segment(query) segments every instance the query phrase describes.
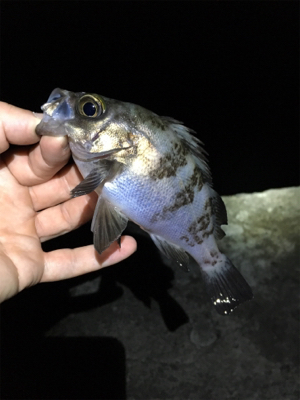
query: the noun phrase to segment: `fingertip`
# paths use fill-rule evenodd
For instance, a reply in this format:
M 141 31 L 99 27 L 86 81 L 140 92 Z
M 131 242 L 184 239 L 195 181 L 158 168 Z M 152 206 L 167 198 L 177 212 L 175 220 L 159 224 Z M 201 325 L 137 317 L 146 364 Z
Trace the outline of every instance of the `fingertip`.
M 129 253 L 129 255 L 133 254 L 137 249 L 137 243 L 135 239 L 131 236 L 125 235 L 121 237 L 121 246 L 124 245 L 126 246 L 126 251 L 130 252 Z
M 129 236 L 122 236 L 120 249 L 117 242 L 113 243 L 110 247 L 101 254 L 97 253 L 93 245 L 90 245 L 73 249 L 63 249 L 55 250 L 50 252 L 44 253 L 44 273 L 41 282 L 47 282 L 67 279 L 94 271 L 117 263 L 129 257 L 136 249 L 136 243 L 135 239 Z
M 121 244 L 120 248 L 116 241 L 114 244 L 113 244 L 98 257 L 102 267 L 106 267 L 117 263 L 127 258 L 133 254 L 137 249 L 137 242 L 133 237 L 125 235 L 121 239 Z
M 37 123 L 38 123 L 42 120 L 43 116 L 43 113 L 38 113 L 33 111 L 32 113 L 34 117 L 38 120 Z

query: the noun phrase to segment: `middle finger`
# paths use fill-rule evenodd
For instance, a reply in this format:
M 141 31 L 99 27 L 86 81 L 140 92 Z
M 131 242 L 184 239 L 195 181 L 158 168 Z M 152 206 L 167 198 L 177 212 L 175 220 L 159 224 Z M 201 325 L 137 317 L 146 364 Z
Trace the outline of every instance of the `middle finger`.
M 35 211 L 39 211 L 56 205 L 66 201 L 71 198 L 70 191 L 77 185 L 82 181 L 82 177 L 75 164 L 69 164 L 62 169 L 51 179 L 47 182 L 37 185 L 29 187 L 29 191 L 32 201 L 33 207 Z

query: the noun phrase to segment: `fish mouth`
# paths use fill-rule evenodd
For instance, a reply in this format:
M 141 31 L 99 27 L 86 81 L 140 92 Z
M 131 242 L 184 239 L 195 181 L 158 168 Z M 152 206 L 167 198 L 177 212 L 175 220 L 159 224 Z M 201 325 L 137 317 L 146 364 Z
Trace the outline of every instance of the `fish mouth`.
M 75 116 L 74 109 L 75 101 L 75 97 L 73 93 L 59 88 L 57 88 L 52 91 L 47 101 L 41 108 L 43 112 L 43 117 L 41 121 L 36 128 L 36 132 L 38 135 L 59 136 L 64 136 L 68 134 L 64 125 L 65 122 L 74 118 Z
M 65 121 L 69 119 L 74 118 L 74 105 L 75 101 L 74 97 L 71 92 L 58 88 L 57 88 L 52 91 L 47 101 L 41 108 L 46 116 L 52 117 L 53 119 L 58 120 Z

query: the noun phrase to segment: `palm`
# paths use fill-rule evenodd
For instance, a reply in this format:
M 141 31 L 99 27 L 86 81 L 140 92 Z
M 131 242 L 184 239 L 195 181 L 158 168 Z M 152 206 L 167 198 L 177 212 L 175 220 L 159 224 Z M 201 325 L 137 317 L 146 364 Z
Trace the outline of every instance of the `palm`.
M 135 251 L 136 244 L 133 238 L 127 237 L 122 237 L 122 245 L 120 250 L 116 243 L 100 255 L 96 253 L 92 245 L 74 249 L 65 249 L 57 250 L 47 253 L 43 252 L 41 242 L 45 241 L 71 231 L 91 219 L 98 196 L 94 193 L 70 200 L 70 190 L 76 186 L 82 178 L 74 164 L 66 165 L 71 155 L 65 138 L 57 138 L 43 137 L 38 144 L 12 148 L 0 155 L 0 301 L 10 297 L 26 287 L 45 281 L 53 281 L 73 277 L 117 262 L 127 257 Z M 29 129 L 27 124 L 25 128 L 19 124 L 11 132 L 4 126 L 6 143 L 2 140 L 0 131 L 0 154 L 9 146 L 8 142 L 26 145 L 37 142 L 33 128 L 30 137 L 25 135 L 18 137 L 16 142 L 16 133 L 22 129 Z M 13 108 L 13 112 L 20 113 L 19 109 Z M 8 107 L 1 102 L 1 107 Z
M 36 213 L 33 208 L 33 204 L 31 198 L 28 187 L 19 184 L 6 166 L 0 161 L 1 170 L 0 175 L 0 210 L 1 217 L 0 236 L 2 238 L 0 254 L 3 262 L 10 266 L 18 276 L 20 289 L 23 289 L 25 282 L 37 283 L 41 280 L 43 272 L 43 254 L 38 234 L 35 225 Z M 41 268 L 32 268 L 32 264 L 41 266 Z M 21 270 L 18 266 L 22 266 Z
M 0 255 L 3 267 L 9 268 L 11 273 L 18 278 L 18 290 L 44 280 L 53 280 L 68 276 L 69 251 L 60 254 L 60 264 L 65 263 L 65 268 L 60 271 L 56 269 L 46 270 L 49 265 L 48 256 L 56 253 L 44 253 L 41 246 L 41 242 L 66 232 L 78 226 L 78 214 L 83 222 L 90 218 L 95 201 L 94 197 L 90 196 L 77 204 L 78 209 L 77 216 L 73 217 L 71 211 L 74 203 L 69 194 L 69 185 L 76 184 L 80 181 L 80 176 L 74 165 L 66 167 L 57 174 L 55 173 L 67 162 L 70 150 L 66 149 L 61 155 L 61 161 L 51 159 L 51 155 L 55 150 L 61 152 L 60 143 L 50 138 L 43 138 L 38 146 L 21 147 L 10 150 L 3 154 L 0 163 L 0 232 L 1 242 Z M 85 211 L 82 216 L 80 209 L 84 202 L 91 205 L 87 208 L 83 207 Z

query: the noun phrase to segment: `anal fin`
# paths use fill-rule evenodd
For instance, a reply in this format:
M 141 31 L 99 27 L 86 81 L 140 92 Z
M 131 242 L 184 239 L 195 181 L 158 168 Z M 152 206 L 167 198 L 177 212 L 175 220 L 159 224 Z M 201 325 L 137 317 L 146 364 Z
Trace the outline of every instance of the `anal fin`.
M 150 234 L 151 237 L 155 244 L 162 253 L 168 258 L 174 261 L 182 268 L 186 271 L 189 272 L 188 263 L 189 265 L 189 258 L 186 252 L 178 246 L 175 245 L 170 243 L 164 239 L 160 237 L 153 234 Z
M 240 304 L 253 298 L 253 294 L 251 288 L 240 273 L 226 256 L 224 256 L 224 261 L 215 265 L 215 266 L 208 269 L 202 269 L 202 273 L 204 278 L 206 290 L 217 312 L 222 315 L 228 315 Z
M 128 222 L 128 218 L 119 211 L 112 205 L 100 196 L 99 196 L 92 222 L 91 230 L 93 231 L 94 235 L 94 245 L 99 254 L 101 253 L 107 248 L 115 241 L 119 239 L 123 231 L 126 227 Z

